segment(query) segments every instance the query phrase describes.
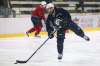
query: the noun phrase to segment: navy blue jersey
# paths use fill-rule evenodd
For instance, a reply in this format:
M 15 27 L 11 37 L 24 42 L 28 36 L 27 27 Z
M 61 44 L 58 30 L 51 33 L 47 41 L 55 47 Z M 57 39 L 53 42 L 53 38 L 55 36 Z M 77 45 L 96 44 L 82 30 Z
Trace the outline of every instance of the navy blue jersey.
M 64 25 L 66 25 L 69 21 L 70 23 L 71 17 L 68 11 L 62 8 L 55 8 L 53 12 L 50 14 L 48 16 L 46 23 L 46 27 L 48 32 L 53 31 L 55 27 L 59 26 L 64 27 Z

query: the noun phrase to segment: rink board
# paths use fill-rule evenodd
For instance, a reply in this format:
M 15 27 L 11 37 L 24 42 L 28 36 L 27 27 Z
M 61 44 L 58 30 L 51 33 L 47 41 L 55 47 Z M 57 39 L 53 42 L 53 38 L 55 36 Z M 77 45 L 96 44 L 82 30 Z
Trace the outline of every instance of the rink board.
M 11 38 L 20 37 L 24 37 L 28 35 L 25 34 L 0 34 L 0 38 Z M 93 32 L 100 31 L 100 28 L 94 28 L 96 29 L 91 28 L 93 29 L 89 28 L 88 29 L 84 29 L 84 32 Z M 40 32 L 39 36 L 40 35 L 42 37 L 46 37 L 47 36 L 47 32 Z M 34 37 L 34 33 L 35 32 L 29 34 L 30 37 Z M 67 32 L 70 33 L 72 33 L 72 31 Z

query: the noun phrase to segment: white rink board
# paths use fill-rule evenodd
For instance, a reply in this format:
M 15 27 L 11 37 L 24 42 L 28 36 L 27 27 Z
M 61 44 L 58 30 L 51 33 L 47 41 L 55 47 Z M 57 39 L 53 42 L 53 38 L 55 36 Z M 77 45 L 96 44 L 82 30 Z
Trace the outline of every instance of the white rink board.
M 82 28 L 95 28 L 100 27 L 100 15 L 76 15 L 72 17 L 74 19 L 72 20 L 79 24 Z
M 5 34 L 16 33 L 14 34 L 19 33 L 24 33 L 32 27 L 33 25 L 31 21 L 31 17 L 27 17 L 23 18 L 0 18 L 0 34 Z M 82 15 L 78 14 L 76 15 L 72 15 L 73 20 L 77 23 L 78 23 L 80 27 L 85 28 L 93 28 L 100 27 L 100 15 Z M 46 31 L 45 25 L 42 26 L 44 26 L 42 30 L 42 31 Z

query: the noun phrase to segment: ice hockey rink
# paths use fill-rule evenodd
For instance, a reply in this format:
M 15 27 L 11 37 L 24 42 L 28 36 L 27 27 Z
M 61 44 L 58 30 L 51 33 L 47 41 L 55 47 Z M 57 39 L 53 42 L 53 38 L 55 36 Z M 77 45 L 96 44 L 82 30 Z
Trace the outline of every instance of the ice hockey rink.
M 57 53 L 56 42 L 56 38 L 51 39 L 46 42 L 46 43 L 26 64 L 13 64 L 17 61 L 15 60 L 27 60 L 34 51 L 48 38 L 46 37 L 39 38 L 31 37 L 26 37 L 28 36 L 17 38 L 0 38 L 0 66 L 100 66 L 100 42 L 99 44 L 100 40 L 100 31 L 95 31 L 97 32 L 85 32 L 87 36 L 88 35 L 90 37 L 91 41 L 88 42 L 72 33 L 70 33 L 66 34 L 66 38 L 64 44 L 64 49 L 63 58 L 60 62 L 57 58 L 58 54 Z

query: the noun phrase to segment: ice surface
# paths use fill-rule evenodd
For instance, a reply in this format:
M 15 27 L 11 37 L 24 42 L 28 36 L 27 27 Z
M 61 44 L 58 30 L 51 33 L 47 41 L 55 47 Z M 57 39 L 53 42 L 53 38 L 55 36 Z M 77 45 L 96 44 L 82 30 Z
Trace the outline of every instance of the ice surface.
M 66 38 L 64 44 L 64 52 L 62 61 L 58 61 L 57 56 L 58 56 L 57 51 L 56 42 L 56 38 L 51 39 L 48 41 L 46 43 L 34 56 L 30 59 L 28 63 L 24 64 L 14 64 L 16 60 L 26 60 L 43 42 L 44 41 L 48 38 L 47 37 L 39 38 L 29 37 L 31 38 L 26 37 L 18 38 L 1 38 L 0 41 L 0 66 L 100 66 L 100 42 L 99 44 L 100 40 L 100 31 L 96 31 L 98 32 L 89 32 L 85 34 L 88 35 L 91 39 L 92 40 L 88 42 L 72 33 L 68 34 L 66 34 Z

